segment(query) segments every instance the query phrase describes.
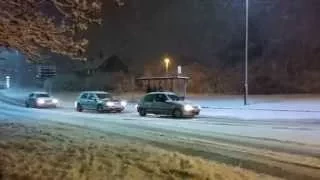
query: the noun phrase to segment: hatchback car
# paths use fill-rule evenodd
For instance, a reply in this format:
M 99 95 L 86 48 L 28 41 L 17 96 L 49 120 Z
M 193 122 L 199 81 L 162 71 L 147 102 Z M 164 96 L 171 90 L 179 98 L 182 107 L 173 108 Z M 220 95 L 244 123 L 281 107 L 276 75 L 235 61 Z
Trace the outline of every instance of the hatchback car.
M 41 108 L 50 108 L 48 107 L 56 108 L 59 102 L 58 99 L 55 98 L 49 95 L 48 93 L 44 92 L 33 92 L 31 93 L 30 93 L 25 101 L 25 105 L 26 107 Z
M 200 111 L 200 106 L 195 105 L 189 102 L 187 102 L 183 100 L 174 93 L 170 92 L 152 92 L 154 93 L 150 93 L 143 97 L 137 106 L 137 111 L 139 112 L 140 116 L 144 116 L 149 113 L 151 114 L 166 115 L 172 115 L 172 116 L 177 118 L 186 117 L 194 117 L 195 115 L 199 115 Z
M 95 110 L 100 113 L 105 112 L 122 112 L 125 108 L 127 104 L 127 102 L 123 100 L 120 100 L 116 99 L 109 93 L 101 91 L 85 91 L 87 92 L 82 92 L 77 99 L 75 103 L 75 107 L 78 112 L 82 112 L 84 110 Z

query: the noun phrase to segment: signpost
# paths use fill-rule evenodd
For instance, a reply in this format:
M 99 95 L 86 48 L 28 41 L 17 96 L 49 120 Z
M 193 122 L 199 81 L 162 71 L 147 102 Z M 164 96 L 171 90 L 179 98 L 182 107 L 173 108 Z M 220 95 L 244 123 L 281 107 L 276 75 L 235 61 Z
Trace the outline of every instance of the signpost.
M 10 87 L 10 76 L 6 76 L 6 88 L 9 89 Z
M 177 68 L 177 74 L 180 75 L 182 74 L 182 67 L 179 65 Z
M 50 94 L 51 94 L 52 90 L 52 78 L 56 76 L 56 66 L 54 65 L 38 65 L 37 70 L 37 78 L 41 79 L 45 82 L 44 83 L 43 85 L 45 90 Z

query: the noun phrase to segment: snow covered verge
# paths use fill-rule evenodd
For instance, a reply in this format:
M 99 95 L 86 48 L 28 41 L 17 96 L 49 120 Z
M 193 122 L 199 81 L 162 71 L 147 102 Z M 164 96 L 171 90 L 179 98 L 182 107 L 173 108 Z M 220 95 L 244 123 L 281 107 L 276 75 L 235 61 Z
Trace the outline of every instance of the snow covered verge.
M 195 157 L 188 156 L 175 152 L 171 152 L 148 145 L 138 141 L 130 141 L 111 134 L 107 134 L 76 126 L 66 125 L 61 123 L 41 124 L 28 123 L 23 124 L 11 121 L 4 121 L 2 120 L 0 124 L 0 175 L 1 179 L 12 179 L 16 180 L 23 179 L 94 179 L 127 179 L 133 180 L 137 179 L 141 180 L 146 179 L 191 179 L 202 180 L 214 179 L 227 180 L 232 179 L 237 180 L 270 179 L 276 179 L 276 178 L 235 167 L 219 164 Z

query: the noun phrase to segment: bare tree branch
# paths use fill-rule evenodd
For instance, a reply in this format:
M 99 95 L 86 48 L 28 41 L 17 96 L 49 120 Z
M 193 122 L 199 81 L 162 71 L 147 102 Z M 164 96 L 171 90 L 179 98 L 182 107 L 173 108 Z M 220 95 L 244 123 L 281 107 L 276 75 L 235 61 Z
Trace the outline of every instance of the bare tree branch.
M 89 23 L 100 23 L 101 8 L 101 4 L 100 0 L 0 0 L 0 46 L 7 48 L 12 48 L 18 50 L 30 58 L 34 58 L 39 57 L 40 53 L 44 51 L 48 51 L 69 56 L 75 59 L 84 59 L 83 55 L 86 50 L 88 44 L 88 40 L 81 38 L 81 33 L 87 30 Z

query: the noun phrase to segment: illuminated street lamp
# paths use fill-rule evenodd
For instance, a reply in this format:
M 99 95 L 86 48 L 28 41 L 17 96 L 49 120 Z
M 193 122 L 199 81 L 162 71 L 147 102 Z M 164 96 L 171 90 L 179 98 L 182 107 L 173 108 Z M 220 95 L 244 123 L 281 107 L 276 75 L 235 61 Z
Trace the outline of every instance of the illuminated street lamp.
M 169 58 L 165 58 L 164 60 L 166 72 L 167 76 L 168 74 L 169 65 L 170 63 L 170 59 Z

